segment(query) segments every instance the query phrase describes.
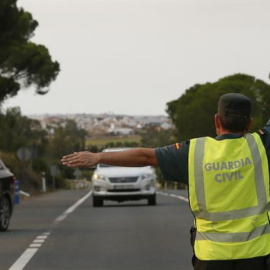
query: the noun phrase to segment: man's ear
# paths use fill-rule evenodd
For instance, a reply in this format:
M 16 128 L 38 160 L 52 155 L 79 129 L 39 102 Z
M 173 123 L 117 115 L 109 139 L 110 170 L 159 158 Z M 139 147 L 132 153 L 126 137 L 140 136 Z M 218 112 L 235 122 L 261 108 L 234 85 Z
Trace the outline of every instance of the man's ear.
M 220 130 L 221 126 L 218 114 L 215 114 L 215 122 L 216 134 L 219 135 L 220 134 Z
M 248 133 L 250 130 L 253 122 L 253 118 L 251 117 L 249 120 L 245 130 L 245 133 Z

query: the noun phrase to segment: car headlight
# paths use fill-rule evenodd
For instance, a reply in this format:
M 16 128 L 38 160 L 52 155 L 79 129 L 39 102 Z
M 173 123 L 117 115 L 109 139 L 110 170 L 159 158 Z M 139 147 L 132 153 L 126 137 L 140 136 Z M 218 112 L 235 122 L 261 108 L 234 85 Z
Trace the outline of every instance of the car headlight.
M 96 172 L 93 176 L 93 179 L 96 180 L 101 180 L 106 181 L 106 177 L 102 175 L 96 174 Z
M 151 174 L 144 174 L 140 176 L 140 179 L 143 180 L 148 179 L 152 179 L 153 177 L 153 175 Z

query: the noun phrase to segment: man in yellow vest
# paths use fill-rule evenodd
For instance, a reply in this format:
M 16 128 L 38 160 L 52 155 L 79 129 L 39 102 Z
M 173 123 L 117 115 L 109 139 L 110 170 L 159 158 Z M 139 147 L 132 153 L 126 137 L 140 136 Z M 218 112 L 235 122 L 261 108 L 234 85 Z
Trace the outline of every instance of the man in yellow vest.
M 62 158 L 62 163 L 70 167 L 90 167 L 100 163 L 123 166 L 160 166 L 165 179 L 179 181 L 188 185 L 190 206 L 195 218 L 193 233 L 194 239 L 193 245 L 194 251 L 193 265 L 195 270 L 265 270 L 269 268 L 270 238 L 269 213 L 269 175 L 270 153 L 270 120 L 263 129 L 254 134 L 248 133 L 252 124 L 251 111 L 251 100 L 242 94 L 230 93 L 220 97 L 217 114 L 215 116 L 215 123 L 217 135 L 215 139 L 208 137 L 198 138 L 155 149 L 145 148 L 137 148 L 121 152 L 93 153 L 85 151 L 71 154 Z

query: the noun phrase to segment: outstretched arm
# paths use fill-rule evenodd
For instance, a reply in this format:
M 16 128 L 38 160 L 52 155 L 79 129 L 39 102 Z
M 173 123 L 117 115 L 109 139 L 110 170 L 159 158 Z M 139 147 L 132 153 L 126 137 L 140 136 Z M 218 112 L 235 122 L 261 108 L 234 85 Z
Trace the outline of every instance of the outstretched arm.
M 155 149 L 149 148 L 134 148 L 129 150 L 114 152 L 107 152 L 93 153 L 88 151 L 78 152 L 65 156 L 61 160 L 62 164 L 71 167 L 91 167 L 101 163 L 118 166 L 132 167 L 151 166 L 158 166 L 157 157 L 156 159 Z

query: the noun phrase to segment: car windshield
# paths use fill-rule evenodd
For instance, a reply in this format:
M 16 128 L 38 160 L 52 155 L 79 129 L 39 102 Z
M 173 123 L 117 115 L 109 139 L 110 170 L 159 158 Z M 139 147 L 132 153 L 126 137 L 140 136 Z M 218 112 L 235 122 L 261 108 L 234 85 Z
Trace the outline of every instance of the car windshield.
M 146 168 L 150 166 L 138 167 L 134 167 L 120 166 L 112 165 L 101 163 L 97 165 L 99 166 L 97 167 L 102 168 L 123 168 L 130 169 L 139 168 L 137 169 Z
M 105 168 L 108 167 L 118 167 L 120 166 L 116 166 L 107 164 L 100 163 L 102 164 L 99 164 L 99 167 Z

